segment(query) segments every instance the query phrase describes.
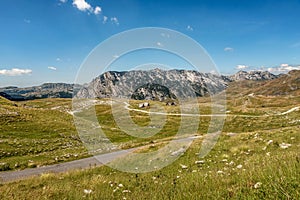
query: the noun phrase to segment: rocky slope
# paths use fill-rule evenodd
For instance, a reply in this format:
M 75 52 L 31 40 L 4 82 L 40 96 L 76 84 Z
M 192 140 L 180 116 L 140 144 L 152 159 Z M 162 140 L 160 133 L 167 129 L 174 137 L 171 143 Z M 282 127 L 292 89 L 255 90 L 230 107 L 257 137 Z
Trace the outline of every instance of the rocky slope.
M 228 76 L 228 79 L 232 81 L 252 80 L 256 81 L 269 80 L 275 79 L 279 77 L 279 76 L 273 74 L 267 71 L 250 71 L 248 72 L 244 71 L 240 71 L 235 74 L 230 76 Z
M 227 85 L 227 83 L 222 77 L 207 73 L 201 73 L 196 71 L 186 70 L 170 70 L 168 71 L 157 69 L 146 71 L 138 71 L 118 72 L 114 71 L 106 72 L 96 78 L 87 86 L 81 88 L 77 94 L 77 97 L 82 98 L 92 98 L 115 97 L 141 99 L 147 99 L 160 100 L 173 99 L 177 97 L 184 98 L 196 96 L 204 96 L 217 93 L 225 89 Z
M 256 95 L 272 96 L 287 95 L 300 95 L 300 70 L 295 70 L 291 71 L 287 74 L 282 74 L 277 76 L 277 78 L 269 80 L 259 81 L 244 80 L 231 82 L 227 90 L 227 93 L 233 95 L 247 95 L 251 94 Z
M 254 94 L 269 95 L 299 95 L 300 93 L 300 70 L 294 70 L 292 71 L 291 71 L 287 74 L 282 75 L 278 78 L 273 80 L 267 81 L 258 88 L 259 87 L 255 87 L 251 89 Z

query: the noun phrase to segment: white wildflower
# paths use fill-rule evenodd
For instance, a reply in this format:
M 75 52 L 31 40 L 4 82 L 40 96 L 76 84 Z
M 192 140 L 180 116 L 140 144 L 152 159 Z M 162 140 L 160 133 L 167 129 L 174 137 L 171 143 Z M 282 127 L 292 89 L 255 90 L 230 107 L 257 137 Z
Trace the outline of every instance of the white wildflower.
M 188 166 L 180 164 L 181 168 L 183 169 L 187 169 L 188 167 Z
M 267 145 L 271 145 L 269 144 L 273 143 L 273 140 L 269 140 L 267 143 Z
M 84 193 L 87 194 L 93 193 L 92 192 L 92 190 L 88 189 L 84 189 Z
M 239 166 L 238 164 L 236 168 L 241 169 L 243 167 L 240 163 Z
M 260 186 L 261 188 L 262 183 L 261 182 L 257 182 L 254 186 L 255 189 L 259 188 Z
M 117 186 L 121 188 L 122 187 L 124 187 L 123 184 L 121 184 L 121 183 Z
M 195 164 L 204 164 L 206 162 L 203 160 L 198 160 L 200 161 L 195 161 Z
M 119 188 L 119 187 L 117 187 L 112 191 L 115 192 L 120 189 Z
M 286 149 L 292 145 L 290 144 L 282 143 L 278 145 L 281 147 L 279 148 Z

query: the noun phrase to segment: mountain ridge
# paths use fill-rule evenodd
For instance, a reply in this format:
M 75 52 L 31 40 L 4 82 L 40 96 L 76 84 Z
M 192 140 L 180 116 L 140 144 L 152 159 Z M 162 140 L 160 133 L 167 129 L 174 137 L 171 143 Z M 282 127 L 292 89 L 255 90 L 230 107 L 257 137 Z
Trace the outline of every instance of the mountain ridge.
M 192 96 L 201 97 L 220 92 L 227 88 L 229 82 L 236 82 L 244 80 L 249 80 L 262 81 L 276 79 L 278 76 L 266 71 L 265 72 L 259 71 L 252 71 L 250 72 L 240 71 L 233 75 L 229 76 L 217 75 L 210 73 L 203 73 L 192 70 L 177 70 L 179 69 L 167 70 L 154 69 L 146 71 L 138 70 L 125 72 L 109 71 L 102 74 L 95 78 L 86 86 L 80 88 L 76 96 L 79 98 L 92 98 L 115 97 L 131 98 L 124 93 L 133 94 L 134 99 L 154 99 L 162 101 L 175 96 L 187 98 Z M 166 93 L 165 85 L 171 91 Z M 155 87 L 160 89 L 153 90 L 154 86 Z M 160 88 L 156 86 L 160 84 Z
M 75 84 L 59 83 L 44 83 L 43 85 L 22 88 L 14 87 L 16 86 L 11 86 L 0 88 L 0 96 L 1 96 L 10 100 L 19 101 L 30 100 L 44 98 L 72 98 L 74 93 L 74 88 Z
M 84 85 L 61 83 L 45 83 L 39 86 L 20 88 L 12 86 L 0 88 L 0 96 L 12 100 L 18 101 L 45 98 L 71 98 L 75 96 L 79 98 L 88 98 L 119 97 L 138 99 L 150 99 L 162 101 L 169 99 L 174 99 L 178 96 L 194 96 L 201 97 L 217 93 L 235 85 L 237 92 L 243 89 L 252 93 L 273 95 L 287 94 L 299 89 L 300 87 L 298 82 L 294 84 L 294 91 L 281 87 L 285 92 L 269 92 L 268 87 L 272 88 L 272 85 L 277 85 L 277 80 L 282 80 L 281 84 L 285 85 L 283 79 L 287 79 L 287 85 L 292 83 L 291 77 L 296 80 L 299 75 L 300 78 L 299 70 L 295 70 L 283 75 L 275 75 L 267 71 L 239 71 L 232 75 L 227 76 L 223 75 L 217 75 L 210 73 L 203 73 L 192 70 L 174 69 L 170 70 L 152 69 L 154 70 L 116 71 L 108 71 L 94 78 L 91 82 Z M 272 91 L 276 91 L 276 87 L 273 87 Z M 266 83 L 271 81 L 271 85 Z M 290 77 L 289 79 L 285 77 Z

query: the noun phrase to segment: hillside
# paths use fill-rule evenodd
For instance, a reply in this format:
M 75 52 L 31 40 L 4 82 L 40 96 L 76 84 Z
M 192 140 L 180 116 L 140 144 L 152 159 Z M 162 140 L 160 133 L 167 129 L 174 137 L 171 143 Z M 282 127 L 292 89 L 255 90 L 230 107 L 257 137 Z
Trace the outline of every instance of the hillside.
M 0 96 L 0 171 L 17 169 L 21 169 L 51 164 L 67 160 L 77 159 L 77 158 L 86 156 L 85 151 L 77 135 L 77 133 L 73 124 L 73 118 L 68 112 L 71 108 L 71 101 L 68 99 L 47 99 L 16 102 L 10 101 Z
M 11 101 L 7 99 L 2 96 L 1 97 L 1 92 L 0 95 L 0 105 L 11 105 L 14 103 L 12 102 Z
M 277 79 L 268 81 L 266 82 L 258 88 L 253 88 L 253 93 L 257 94 L 266 95 L 299 95 L 300 93 L 300 70 L 294 70 L 292 71 L 291 71 L 287 74 L 283 75 Z
M 287 74 L 281 75 L 277 78 L 269 80 L 256 81 L 250 80 L 245 80 L 237 81 L 229 83 L 229 87 L 227 89 L 227 93 L 229 94 L 242 96 L 251 94 L 258 95 L 272 96 L 285 95 L 299 95 L 300 93 L 300 70 L 294 70 L 292 71 L 291 71 Z

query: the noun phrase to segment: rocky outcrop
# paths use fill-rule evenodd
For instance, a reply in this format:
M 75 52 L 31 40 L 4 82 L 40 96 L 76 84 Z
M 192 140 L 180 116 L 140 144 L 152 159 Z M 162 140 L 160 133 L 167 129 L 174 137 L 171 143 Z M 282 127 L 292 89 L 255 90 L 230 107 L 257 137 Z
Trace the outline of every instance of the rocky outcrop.
M 152 70 L 144 71 L 140 70 L 136 71 L 120 72 L 112 71 L 106 72 L 96 78 L 86 86 L 82 86 L 76 96 L 79 98 L 96 98 L 111 97 L 130 98 L 142 100 L 145 99 L 158 100 L 162 101 L 167 99 L 186 98 L 197 96 L 204 96 L 217 93 L 224 90 L 227 86 L 227 82 L 222 77 L 208 73 L 201 73 L 197 71 L 187 70 L 167 70 L 154 69 Z
M 250 71 L 248 72 L 244 71 L 240 71 L 235 74 L 230 76 L 228 76 L 228 79 L 232 81 L 252 80 L 254 81 L 265 80 L 270 80 L 278 78 L 279 76 L 273 74 L 267 71 Z
M 167 87 L 157 84 L 146 83 L 148 84 L 144 85 L 143 85 L 135 90 L 131 96 L 131 99 L 140 100 L 154 100 L 163 101 L 169 99 L 176 99 L 176 97 Z

